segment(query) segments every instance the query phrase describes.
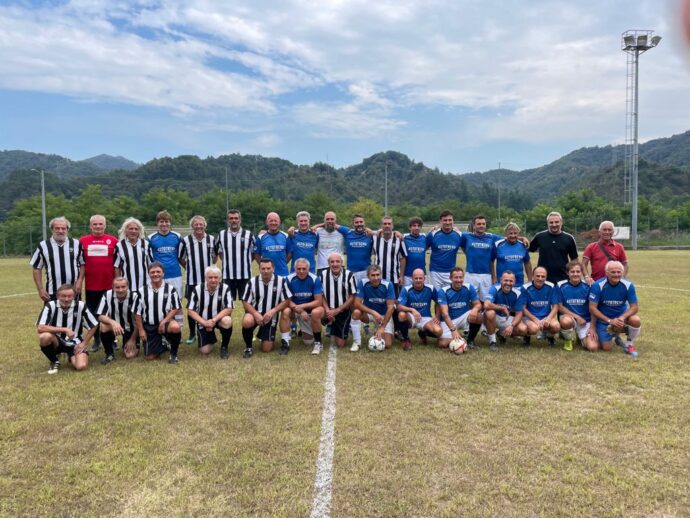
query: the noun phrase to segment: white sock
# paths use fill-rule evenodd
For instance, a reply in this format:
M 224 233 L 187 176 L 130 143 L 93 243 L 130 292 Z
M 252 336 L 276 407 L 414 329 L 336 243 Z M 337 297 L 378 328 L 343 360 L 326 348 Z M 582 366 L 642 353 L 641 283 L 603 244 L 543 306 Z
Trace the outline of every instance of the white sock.
M 490 342 L 496 342 L 496 333 L 495 333 L 487 335 Z
M 573 340 L 575 336 L 574 329 L 570 328 L 572 329 L 563 329 L 561 332 L 565 340 L 569 340 L 569 341 Z
M 640 333 L 640 327 L 636 328 L 631 326 L 627 326 L 627 336 L 628 340 L 626 341 L 631 344 Z
M 287 332 L 281 332 L 281 339 L 285 341 L 289 344 L 290 342 L 291 337 L 291 333 L 289 331 Z
M 353 338 L 353 343 L 360 344 L 361 342 L 361 321 L 352 319 L 351 322 L 351 327 Z

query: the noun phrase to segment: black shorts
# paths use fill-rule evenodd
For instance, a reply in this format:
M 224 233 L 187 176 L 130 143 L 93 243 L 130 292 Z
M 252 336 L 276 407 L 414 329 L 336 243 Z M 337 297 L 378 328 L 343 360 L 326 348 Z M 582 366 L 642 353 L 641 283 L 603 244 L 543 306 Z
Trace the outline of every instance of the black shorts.
M 168 351 L 168 347 L 163 342 L 163 336 L 158 331 L 158 325 L 154 325 L 144 324 L 144 328 L 146 335 L 146 341 L 144 345 L 144 353 L 146 356 L 153 355 L 159 356 Z
M 343 339 L 347 339 L 349 335 L 351 316 L 351 312 L 348 308 L 348 310 L 342 312 L 337 315 L 334 320 L 331 324 L 331 336 Z M 322 325 L 328 325 L 328 320 L 326 319 L 322 319 Z
M 267 324 L 260 326 L 256 336 L 262 341 L 268 341 L 273 342 L 275 339 L 277 324 L 277 318 Z
M 229 286 L 233 300 L 237 300 L 241 299 L 244 293 L 246 286 L 250 279 L 223 279 L 223 283 Z
M 187 284 L 185 287 L 185 297 L 187 301 L 189 301 L 196 286 L 196 285 Z
M 95 316 L 97 312 L 99 306 L 103 295 L 105 294 L 107 290 L 85 290 L 85 303 L 90 312 Z
M 217 337 L 215 331 L 220 326 L 216 325 L 212 331 L 207 331 L 205 327 L 198 325 L 197 324 L 198 347 L 200 348 L 204 346 L 216 344 L 217 342 Z
M 75 348 L 76 344 L 61 337 L 56 335 L 58 345 L 56 349 L 56 354 L 65 353 L 71 359 L 75 353 Z M 85 348 L 82 352 L 88 355 L 88 350 Z

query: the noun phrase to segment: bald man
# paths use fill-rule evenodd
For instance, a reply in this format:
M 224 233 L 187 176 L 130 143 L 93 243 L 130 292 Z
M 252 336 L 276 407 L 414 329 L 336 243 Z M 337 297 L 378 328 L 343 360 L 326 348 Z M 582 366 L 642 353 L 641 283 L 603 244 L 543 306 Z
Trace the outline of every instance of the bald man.
M 280 276 L 285 277 L 289 274 L 288 264 L 292 257 L 292 243 L 287 233 L 280 230 L 281 220 L 279 215 L 275 212 L 269 212 L 266 219 L 267 232 L 258 237 L 256 241 L 255 256 L 256 259 L 264 258 L 272 260 L 275 268 L 275 274 Z

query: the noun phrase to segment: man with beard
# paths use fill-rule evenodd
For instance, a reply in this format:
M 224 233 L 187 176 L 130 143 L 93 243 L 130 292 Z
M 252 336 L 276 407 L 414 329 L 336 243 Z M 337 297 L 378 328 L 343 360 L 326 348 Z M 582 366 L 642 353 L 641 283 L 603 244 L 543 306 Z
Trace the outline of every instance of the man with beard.
M 536 234 L 530 243 L 529 248 L 529 252 L 539 252 L 538 265 L 544 267 L 548 273 L 547 280 L 555 284 L 562 280 L 567 279 L 566 264 L 571 260 L 578 259 L 578 253 L 574 237 L 570 234 L 562 231 L 563 219 L 560 213 L 556 212 L 551 212 L 547 217 L 547 223 L 548 229 L 540 232 Z
M 252 276 L 252 260 L 255 248 L 255 239 L 251 232 L 241 227 L 241 212 L 236 209 L 230 209 L 227 214 L 228 229 L 220 231 L 215 243 L 216 255 L 221 258 L 223 267 L 223 282 L 229 286 L 234 301 L 242 297 L 248 281 Z
M 106 356 L 101 363 L 107 365 L 115 360 L 114 351 L 117 338 L 122 337 L 123 350 L 126 359 L 135 358 L 139 352 L 139 347 L 137 343 L 138 332 L 134 322 L 134 312 L 137 306 L 136 293 L 130 289 L 127 279 L 121 276 L 114 279 L 111 290 L 106 291 L 101 300 L 96 313 L 100 324 L 100 331 Z
M 457 255 L 462 243 L 462 235 L 458 231 L 454 229 L 454 217 L 452 212 L 448 210 L 443 210 L 439 216 L 440 227 L 434 230 L 426 235 L 426 246 L 431 250 L 430 263 L 430 283 L 435 287 L 440 289 L 451 284 L 450 277 L 450 273 L 456 265 Z

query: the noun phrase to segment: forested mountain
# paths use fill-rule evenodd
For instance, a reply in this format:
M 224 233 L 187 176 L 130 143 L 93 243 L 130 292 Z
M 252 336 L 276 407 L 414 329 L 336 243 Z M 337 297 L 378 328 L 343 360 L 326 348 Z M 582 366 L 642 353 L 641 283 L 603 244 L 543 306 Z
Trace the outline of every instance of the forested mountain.
M 89 163 L 104 171 L 110 171 L 120 169 L 130 171 L 135 169 L 142 165 L 120 156 L 113 156 L 105 154 L 101 154 L 81 161 L 84 162 Z

